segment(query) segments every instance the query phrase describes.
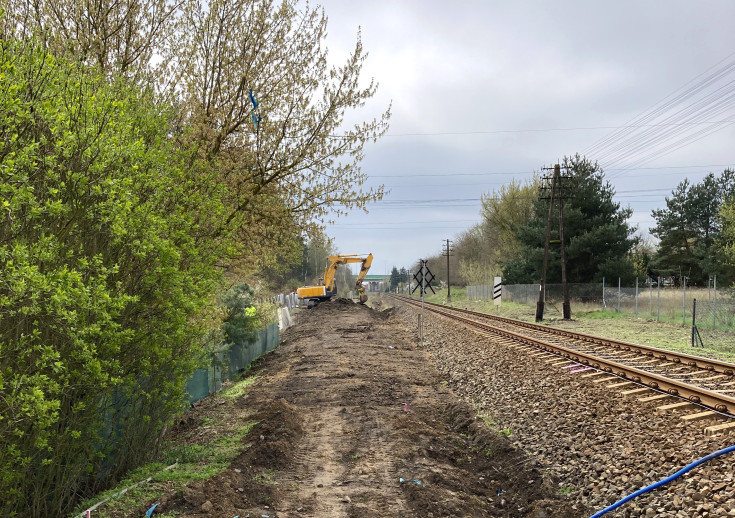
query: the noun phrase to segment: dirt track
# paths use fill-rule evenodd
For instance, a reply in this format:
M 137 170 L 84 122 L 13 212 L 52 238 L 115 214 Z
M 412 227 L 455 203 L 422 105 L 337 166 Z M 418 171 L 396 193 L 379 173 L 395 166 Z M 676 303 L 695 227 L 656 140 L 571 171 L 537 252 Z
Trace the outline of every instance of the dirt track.
M 243 411 L 243 421 L 254 409 L 259 422 L 243 443 L 243 451 L 226 471 L 204 482 L 190 483 L 184 490 L 163 499 L 162 511 L 176 510 L 190 516 L 290 517 L 461 516 L 525 516 L 542 518 L 585 516 L 558 493 L 555 482 L 533 468 L 534 462 L 512 447 L 504 434 L 492 431 L 446 387 L 431 358 L 416 343 L 393 310 L 379 311 L 338 299 L 302 313 L 297 324 L 282 334 L 283 344 L 256 366 L 262 376 L 236 405 Z

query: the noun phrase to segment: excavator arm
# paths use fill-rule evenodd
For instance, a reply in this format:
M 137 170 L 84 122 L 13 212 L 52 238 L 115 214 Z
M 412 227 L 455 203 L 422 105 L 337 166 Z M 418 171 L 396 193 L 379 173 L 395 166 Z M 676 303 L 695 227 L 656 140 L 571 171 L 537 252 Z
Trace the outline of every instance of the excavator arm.
M 365 293 L 365 289 L 362 283 L 371 265 L 372 261 L 372 254 L 369 254 L 362 262 L 361 270 L 358 275 L 355 287 L 357 292 L 359 293 L 359 299 L 361 304 L 364 304 L 367 300 L 367 296 Z

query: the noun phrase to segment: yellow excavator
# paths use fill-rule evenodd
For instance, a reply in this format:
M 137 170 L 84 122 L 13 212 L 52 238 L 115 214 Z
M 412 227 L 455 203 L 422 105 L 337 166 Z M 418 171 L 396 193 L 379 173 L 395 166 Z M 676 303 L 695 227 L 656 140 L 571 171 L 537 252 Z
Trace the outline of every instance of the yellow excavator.
M 373 257 L 371 253 L 366 256 L 352 255 L 336 255 L 328 257 L 323 279 L 320 279 L 321 285 L 317 286 L 305 286 L 297 289 L 297 297 L 301 300 L 306 300 L 309 307 L 313 306 L 322 301 L 328 300 L 337 294 L 335 278 L 335 274 L 339 265 L 353 263 L 361 263 L 361 269 L 356 281 L 355 288 L 359 295 L 359 300 L 361 304 L 365 303 L 368 297 L 365 293 L 365 289 L 362 283 L 371 265 Z

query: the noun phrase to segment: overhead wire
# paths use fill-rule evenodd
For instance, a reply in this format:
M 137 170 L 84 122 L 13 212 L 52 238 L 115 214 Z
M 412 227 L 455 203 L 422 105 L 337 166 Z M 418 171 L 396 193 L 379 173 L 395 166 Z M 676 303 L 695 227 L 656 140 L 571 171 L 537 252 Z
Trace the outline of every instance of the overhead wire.
M 490 199 L 500 201 L 500 197 L 495 196 L 493 197 L 482 197 L 447 199 L 424 199 L 420 200 L 412 199 L 403 199 L 381 200 L 375 202 L 370 210 L 378 209 L 405 208 L 430 207 L 434 208 L 438 206 L 470 206 L 482 201 Z M 669 192 L 673 189 L 665 188 L 653 188 L 651 189 L 631 190 L 621 191 L 616 193 L 616 197 L 618 201 L 635 200 L 630 203 L 646 202 L 638 199 L 643 198 L 658 197 L 664 192 Z M 536 196 L 526 196 L 527 199 L 536 199 Z
M 387 133 L 382 137 L 416 137 L 439 136 L 459 136 L 520 133 L 549 132 L 583 131 L 613 129 L 617 130 L 635 128 L 642 128 L 652 126 L 660 126 L 663 124 L 628 124 L 621 126 L 591 126 L 569 127 L 547 128 L 532 128 L 512 129 L 490 130 L 460 131 L 428 132 L 396 133 Z M 735 122 L 735 121 L 707 121 L 698 123 L 679 123 L 670 125 L 683 125 L 724 122 Z M 343 135 L 330 135 L 331 138 L 347 138 Z
M 625 159 L 630 160 L 644 152 L 654 156 L 665 154 L 662 150 L 653 147 L 679 135 L 689 133 L 684 138 L 679 140 L 676 144 L 682 144 L 688 141 L 694 141 L 694 137 L 701 135 L 705 136 L 717 131 L 730 124 L 726 122 L 708 123 L 706 127 L 692 131 L 689 127 L 669 129 L 660 128 L 643 132 L 633 135 L 613 149 L 596 158 L 602 163 L 615 164 Z M 717 96 L 713 94 L 704 99 L 689 105 L 669 117 L 707 118 L 714 112 L 719 113 L 731 109 L 735 104 L 735 94 L 727 91 L 722 91 Z M 721 88 L 731 89 L 735 81 L 734 80 Z M 638 161 L 642 163 L 650 158 Z
M 468 173 L 458 172 L 426 173 L 421 172 L 411 173 L 385 174 L 368 174 L 368 178 L 403 178 L 444 177 L 469 176 L 516 176 L 526 174 L 538 174 L 540 171 L 527 170 L 525 171 L 515 171 L 499 172 L 495 171 L 481 172 L 472 172 Z M 697 168 L 720 168 L 735 167 L 734 163 L 728 164 L 700 164 L 673 166 L 651 166 L 634 168 L 637 170 L 692 169 Z M 617 168 L 606 168 L 603 170 L 607 173 L 619 171 L 622 172 L 628 172 L 634 170 L 629 167 L 619 167 Z
M 597 153 L 599 150 L 609 146 L 611 142 L 618 140 L 631 128 L 641 127 L 675 103 L 690 96 L 701 88 L 725 74 L 734 65 L 731 63 L 711 74 L 703 80 L 691 87 L 676 95 L 675 94 L 697 79 L 733 56 L 735 56 L 734 52 L 715 64 L 664 98 L 647 111 L 642 113 L 626 122 L 620 129 L 601 139 L 584 150 L 585 154 Z
M 513 130 L 390 134 L 385 135 L 392 137 L 466 135 L 606 129 L 615 129 L 612 133 L 594 143 L 584 151 L 584 155 L 591 156 L 603 165 L 607 180 L 643 170 L 662 171 L 650 175 L 668 175 L 663 171 L 702 168 L 727 167 L 731 165 L 713 164 L 704 165 L 643 167 L 646 163 L 702 139 L 735 123 L 732 111 L 735 106 L 734 80 L 735 64 L 732 53 L 673 92 L 650 108 L 619 127 L 539 128 Z M 481 198 L 415 199 L 386 199 L 375 203 L 370 210 L 397 210 L 441 207 L 445 208 L 477 206 Z M 435 178 L 464 176 L 477 177 L 539 174 L 536 170 L 511 173 L 493 171 L 474 173 L 425 173 L 369 175 L 369 178 Z M 616 201 L 625 201 L 630 204 L 647 203 L 649 199 L 669 190 L 665 188 L 615 192 Z M 409 223 L 390 222 L 382 223 L 372 222 L 373 227 L 366 227 L 358 224 L 356 228 L 396 228 L 395 224 L 404 225 Z M 700 174 L 707 171 L 692 171 L 688 174 Z
M 699 128 L 694 131 L 701 131 L 708 128 L 727 125 L 727 122 L 701 122 L 702 119 L 707 119 L 712 114 L 725 111 L 731 107 L 733 102 L 732 86 L 735 82 L 731 82 L 718 89 L 717 93 L 710 94 L 706 98 L 690 104 L 669 115 L 666 119 L 675 119 L 688 118 L 687 121 L 696 124 L 706 124 L 706 128 Z M 612 148 L 601 153 L 597 160 L 615 163 L 620 156 L 635 155 L 639 150 L 647 149 L 658 141 L 675 135 L 692 131 L 691 127 L 679 125 L 675 126 L 658 126 L 642 131 L 633 133 L 627 138 Z
M 727 56 L 667 96 L 652 107 L 633 118 L 620 128 L 587 147 L 583 152 L 587 156 L 592 157 L 606 168 L 621 164 L 627 164 L 629 168 L 639 166 L 700 140 L 732 124 L 726 114 L 730 114 L 735 106 L 735 95 L 732 91 L 735 81 L 731 76 L 735 70 L 735 52 Z M 613 178 L 624 173 L 618 172 L 607 177 Z M 717 120 L 721 115 L 723 120 Z

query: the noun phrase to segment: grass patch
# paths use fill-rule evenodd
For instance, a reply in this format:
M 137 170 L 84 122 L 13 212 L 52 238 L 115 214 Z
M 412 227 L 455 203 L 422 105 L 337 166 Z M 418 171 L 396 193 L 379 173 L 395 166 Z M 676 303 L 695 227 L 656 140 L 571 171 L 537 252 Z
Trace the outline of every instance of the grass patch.
M 155 462 L 133 470 L 115 487 L 96 495 L 92 498 L 82 502 L 75 510 L 70 517 L 79 515 L 94 505 L 98 502 L 111 498 L 115 508 L 133 510 L 140 506 L 142 502 L 157 496 L 158 492 L 153 492 L 149 484 L 143 484 L 127 491 L 123 495 L 116 496 L 120 491 L 148 478 L 153 476 L 167 466 L 162 463 Z M 96 516 L 105 517 L 109 515 L 105 507 L 112 504 L 109 502 L 96 510 L 93 514 Z
M 574 490 L 574 487 L 571 485 L 566 486 L 560 487 L 558 491 L 560 494 L 567 495 L 571 494 Z
M 246 378 L 236 383 L 222 391 L 219 395 L 229 400 L 233 400 L 245 394 L 246 389 L 258 379 L 258 375 L 254 375 Z
M 164 446 L 156 461 L 140 467 L 128 473 L 125 478 L 114 487 L 82 502 L 71 516 L 77 516 L 100 501 L 111 499 L 111 501 L 99 507 L 93 514 L 98 518 L 108 518 L 122 514 L 131 514 L 144 503 L 154 500 L 162 495 L 164 485 L 168 490 L 177 490 L 189 482 L 208 479 L 227 469 L 230 463 L 245 447 L 242 442 L 257 422 L 249 421 L 242 425 L 242 420 L 206 416 L 202 418 L 200 428 L 210 429 L 211 439 L 201 444 L 180 443 L 170 442 Z M 226 400 L 227 406 L 231 407 L 235 400 L 244 394 L 247 388 L 257 380 L 257 374 L 244 379 L 221 391 L 218 395 Z M 150 477 L 150 481 L 118 495 L 121 491 Z M 229 415 L 225 407 L 218 415 Z M 174 468 L 167 470 L 163 468 L 178 463 Z M 175 516 L 167 513 L 160 516 Z
M 592 320 L 609 319 L 624 319 L 628 317 L 623 313 L 619 313 L 615 311 L 605 310 L 595 310 L 587 313 L 581 313 L 577 314 L 577 318 L 594 319 Z
M 72 516 L 76 516 L 98 502 L 112 497 L 111 501 L 97 509 L 94 515 L 101 518 L 107 518 L 111 516 L 108 508 L 112 508 L 118 513 L 122 512 L 129 514 L 133 512 L 144 502 L 153 500 L 162 494 L 157 484 L 174 485 L 176 490 L 189 482 L 208 479 L 225 470 L 243 448 L 242 442 L 257 421 L 251 421 L 236 428 L 229 434 L 217 437 L 207 444 L 171 444 L 163 450 L 159 460 L 131 471 L 116 487 L 99 494 L 79 505 Z M 121 495 L 116 496 L 120 491 L 149 478 L 151 483 L 145 483 L 128 491 Z M 177 466 L 169 470 L 163 469 L 177 462 Z
M 640 300 L 638 318 L 625 306 L 620 314 L 613 309 L 602 310 L 599 305 L 571 302 L 572 320 L 564 321 L 561 317 L 561 305 L 547 302 L 543 324 L 572 331 L 690 354 L 735 363 L 735 334 L 721 329 L 712 330 L 710 321 L 698 313 L 699 329 L 705 348 L 691 347 L 691 304 L 688 301 L 687 325 L 682 325 L 681 291 L 666 293 L 671 302 L 669 316 L 664 308 L 664 290 L 662 290 L 662 302 L 661 321 L 657 321 L 656 308 L 656 294 L 654 289 L 653 315 L 650 314 L 648 300 Z M 459 296 L 460 291 L 452 286 L 452 301 L 449 306 L 530 322 L 535 322 L 535 306 L 505 301 L 496 307 L 491 300 L 468 300 Z M 437 294 L 426 296 L 425 301 L 446 304 L 446 290 L 437 290 Z M 707 301 L 707 295 L 687 288 L 687 301 L 695 296 Z M 615 301 L 609 300 L 610 305 Z
M 503 435 L 506 437 L 510 437 L 512 434 L 511 428 L 507 427 L 501 429 L 499 425 L 487 414 L 483 413 L 477 413 L 477 415 L 483 422 L 488 429 L 495 433 Z
M 271 469 L 265 469 L 253 477 L 254 481 L 260 484 L 267 485 L 276 485 L 275 478 L 275 470 Z

